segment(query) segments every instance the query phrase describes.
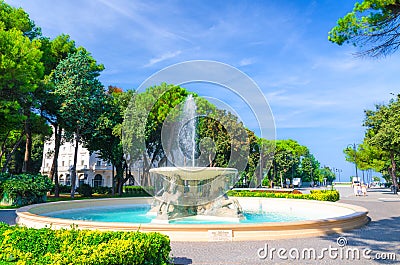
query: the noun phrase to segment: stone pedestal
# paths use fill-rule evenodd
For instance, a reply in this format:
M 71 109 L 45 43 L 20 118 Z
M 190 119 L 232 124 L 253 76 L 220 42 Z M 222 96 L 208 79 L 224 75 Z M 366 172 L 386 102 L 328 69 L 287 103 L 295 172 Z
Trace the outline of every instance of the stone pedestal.
M 237 170 L 230 168 L 177 168 L 172 167 L 168 168 L 157 168 L 149 170 L 152 173 L 162 175 L 162 184 L 156 193 L 155 199 L 150 213 L 158 216 L 152 221 L 155 223 L 168 223 L 172 220 L 188 217 L 196 216 L 203 217 L 211 217 L 221 219 L 226 218 L 230 220 L 239 220 L 243 219 L 242 209 L 236 199 L 228 198 L 226 193 L 237 174 Z

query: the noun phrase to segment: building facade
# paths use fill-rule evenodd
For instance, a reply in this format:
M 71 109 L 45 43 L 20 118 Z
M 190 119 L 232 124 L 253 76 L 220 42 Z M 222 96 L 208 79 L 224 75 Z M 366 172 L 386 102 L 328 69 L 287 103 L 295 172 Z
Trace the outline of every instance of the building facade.
M 76 187 L 79 187 L 82 183 L 88 184 L 93 187 L 103 186 L 108 187 L 112 187 L 112 165 L 101 159 L 97 153 L 91 153 L 86 149 L 79 145 L 78 152 Z M 58 177 L 60 185 L 71 185 L 71 169 L 73 165 L 74 154 L 75 148 L 74 143 L 66 142 L 60 146 L 58 161 Z M 53 139 L 45 143 L 43 153 L 43 157 L 41 169 L 41 173 L 44 175 L 49 175 L 54 157 L 54 149 L 55 143 Z

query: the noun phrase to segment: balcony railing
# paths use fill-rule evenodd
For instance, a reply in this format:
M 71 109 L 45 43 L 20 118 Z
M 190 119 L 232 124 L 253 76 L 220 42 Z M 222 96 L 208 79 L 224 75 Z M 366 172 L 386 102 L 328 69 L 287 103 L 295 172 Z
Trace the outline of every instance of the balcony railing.
M 93 167 L 93 171 L 106 170 L 112 170 L 112 166 L 107 164 L 108 165 L 99 165 L 95 164 Z

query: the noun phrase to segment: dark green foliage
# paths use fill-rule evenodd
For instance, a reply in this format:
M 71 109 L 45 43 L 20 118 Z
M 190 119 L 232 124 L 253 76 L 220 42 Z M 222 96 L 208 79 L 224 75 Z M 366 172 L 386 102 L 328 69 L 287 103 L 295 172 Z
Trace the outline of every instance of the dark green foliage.
M 150 191 L 151 189 L 152 191 L 153 187 L 146 187 L 146 189 L 140 186 L 124 186 L 124 193 L 127 194 L 137 197 L 144 196 L 150 196 L 147 192 L 146 190 Z
M 337 24 L 328 34 L 328 40 L 334 43 L 341 45 L 345 43 L 350 43 L 363 49 L 359 54 L 375 57 L 385 56 L 393 53 L 397 51 L 399 47 L 399 41 L 400 35 L 398 31 L 400 12 L 400 3 L 396 0 L 364 0 L 359 2 L 355 3 L 353 10 L 341 18 L 338 19 Z
M 275 198 L 279 198 L 302 199 L 313 200 L 326 201 L 330 201 L 334 202 L 339 200 L 339 192 L 335 190 L 312 190 L 310 194 L 304 194 L 282 193 L 275 193 L 255 191 L 234 191 L 232 190 L 227 193 L 229 197 L 230 196 L 243 197 L 258 197 Z
M 364 126 L 367 128 L 365 133 L 364 144 L 367 148 L 365 149 L 370 149 L 370 153 L 365 152 L 369 158 L 369 163 L 372 167 L 385 174 L 386 172 L 391 176 L 391 180 L 396 187 L 399 180 L 398 179 L 398 173 L 400 149 L 400 94 L 398 94 L 396 99 L 392 99 L 387 105 L 376 105 L 374 110 L 365 110 L 365 117 Z M 360 158 L 356 151 L 355 157 L 357 164 L 366 164 Z
M 90 185 L 86 184 L 81 184 L 77 189 L 77 191 L 81 196 L 86 197 L 92 197 L 93 191 L 92 192 L 92 187 Z
M 46 193 L 52 189 L 53 185 L 48 177 L 40 175 L 23 174 L 19 175 L 10 175 L 4 174 L 0 176 L 0 189 L 2 201 L 2 204 L 15 205 L 19 206 L 42 202 L 46 201 Z
M 105 187 L 100 186 L 96 187 L 93 187 L 92 190 L 93 194 L 111 194 L 112 190 L 110 187 Z
M 81 137 L 86 133 L 93 133 L 95 122 L 101 115 L 104 111 L 103 106 L 105 102 L 105 94 L 104 87 L 98 79 L 100 72 L 104 69 L 104 65 L 98 65 L 86 50 L 80 49 L 75 53 L 69 54 L 67 58 L 61 61 L 56 68 L 52 80 L 55 85 L 54 95 L 58 96 L 60 100 L 59 103 L 61 105 L 59 111 L 60 117 L 64 122 L 63 126 L 65 135 L 75 139 L 75 150 L 72 169 L 76 169 L 78 144 L 85 140 Z M 71 192 L 71 196 L 73 199 L 76 177 L 76 170 L 71 170 L 71 181 L 72 185 Z
M 115 264 L 169 264 L 170 242 L 167 236 L 157 233 L 125 232 L 106 232 L 74 229 L 68 230 L 63 229 L 59 230 L 53 230 L 48 228 L 38 229 L 14 226 L 9 226 L 0 222 L 0 264 L 6 263 L 13 264 L 52 264 L 104 264 L 108 265 Z
M 59 193 L 70 193 L 71 190 L 71 186 L 69 185 L 59 185 Z M 54 188 L 50 191 L 53 193 L 54 193 Z
M 0 0 L 0 23 L 5 30 L 16 29 L 22 32 L 25 37 L 26 35 L 29 39 L 33 39 L 41 35 L 41 29 L 35 25 L 35 23 L 29 18 L 29 14 L 25 12 L 22 8 L 17 8 L 13 7 L 6 3 L 2 0 Z

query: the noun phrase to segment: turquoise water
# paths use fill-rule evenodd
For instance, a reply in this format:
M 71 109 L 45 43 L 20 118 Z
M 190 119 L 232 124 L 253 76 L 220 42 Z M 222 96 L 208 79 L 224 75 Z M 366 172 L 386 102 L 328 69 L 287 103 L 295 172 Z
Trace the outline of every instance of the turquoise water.
M 150 223 L 153 219 L 155 217 L 147 214 L 150 209 L 150 205 L 142 204 L 133 204 L 135 205 L 110 206 L 83 208 L 59 211 L 42 214 L 44 216 L 66 219 L 91 221 L 112 222 L 137 223 L 143 224 Z M 276 212 L 243 212 L 246 219 L 239 222 L 235 222 L 216 220 L 199 220 L 195 218 L 187 218 L 180 220 L 172 221 L 171 224 L 240 224 L 274 222 L 284 222 L 308 220 L 307 216 L 296 216 L 288 213 Z

